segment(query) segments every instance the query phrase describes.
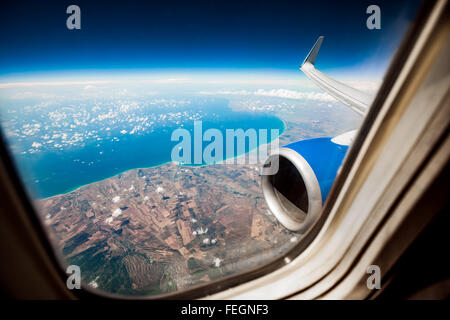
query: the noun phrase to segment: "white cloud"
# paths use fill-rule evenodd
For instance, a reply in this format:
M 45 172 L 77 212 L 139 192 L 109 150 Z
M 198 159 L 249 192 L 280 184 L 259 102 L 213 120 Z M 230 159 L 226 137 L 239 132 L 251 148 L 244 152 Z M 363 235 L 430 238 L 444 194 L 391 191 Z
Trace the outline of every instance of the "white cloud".
M 94 280 L 93 280 L 87 284 L 93 288 L 98 288 L 98 283 Z
M 117 208 L 112 214 L 113 217 L 117 217 L 121 215 L 122 213 L 121 209 Z
M 208 232 L 208 228 L 203 229 L 201 226 L 200 228 L 199 228 L 195 231 L 193 232 L 197 232 L 195 233 L 200 235 L 202 234 L 206 234 Z
M 291 90 L 283 89 L 278 89 L 266 90 L 260 89 L 255 92 L 255 95 L 268 96 L 284 98 L 295 99 L 301 99 L 321 101 L 337 101 L 333 97 L 326 93 L 318 92 L 303 92 Z
M 217 257 L 216 257 L 213 262 L 214 262 L 215 267 L 219 267 L 221 263 L 223 260 Z
M 318 92 L 304 92 L 292 90 L 284 89 L 273 89 L 269 90 L 263 89 L 259 89 L 254 91 L 241 90 L 235 91 L 219 91 L 213 92 L 203 91 L 199 94 L 204 94 L 211 95 L 215 94 L 232 95 L 248 95 L 265 96 L 282 98 L 302 100 L 310 100 L 327 102 L 331 102 L 336 101 L 334 98 L 326 93 Z
M 109 224 L 110 223 L 113 221 L 113 217 L 108 217 L 110 218 L 105 219 L 105 223 Z
M 169 78 L 165 79 L 159 79 L 153 81 L 156 83 L 187 83 L 192 81 L 192 79 L 186 78 Z

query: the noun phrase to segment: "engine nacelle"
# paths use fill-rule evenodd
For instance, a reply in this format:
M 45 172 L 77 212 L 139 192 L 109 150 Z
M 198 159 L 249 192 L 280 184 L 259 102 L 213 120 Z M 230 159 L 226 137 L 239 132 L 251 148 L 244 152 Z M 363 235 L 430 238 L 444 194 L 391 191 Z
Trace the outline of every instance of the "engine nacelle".
M 302 140 L 282 147 L 275 153 L 268 157 L 263 168 L 262 187 L 265 198 L 269 208 L 283 226 L 292 231 L 303 233 L 316 221 L 319 216 L 324 203 L 348 148 L 348 144 L 337 144 L 335 138 L 316 138 L 314 139 Z

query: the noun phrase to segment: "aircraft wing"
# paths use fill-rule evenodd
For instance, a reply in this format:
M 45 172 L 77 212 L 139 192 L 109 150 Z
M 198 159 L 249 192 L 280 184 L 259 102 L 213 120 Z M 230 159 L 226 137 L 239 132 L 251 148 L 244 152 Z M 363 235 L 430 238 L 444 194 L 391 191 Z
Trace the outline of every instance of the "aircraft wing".
M 315 68 L 314 64 L 324 37 L 320 36 L 304 61 L 300 68 L 305 74 L 310 79 L 322 89 L 338 100 L 349 106 L 356 112 L 362 115 L 364 115 L 371 104 L 374 96 L 358 90 L 331 78 L 327 76 Z

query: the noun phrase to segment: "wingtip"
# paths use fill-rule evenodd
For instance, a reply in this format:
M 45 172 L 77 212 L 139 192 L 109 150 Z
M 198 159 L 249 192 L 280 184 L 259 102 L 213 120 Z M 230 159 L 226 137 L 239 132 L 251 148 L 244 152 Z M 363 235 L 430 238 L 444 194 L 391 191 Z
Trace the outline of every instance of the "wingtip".
M 319 51 L 324 38 L 324 36 L 319 36 L 314 45 L 305 59 L 302 64 L 302 66 L 307 62 L 311 63 L 313 66 L 314 64 Z

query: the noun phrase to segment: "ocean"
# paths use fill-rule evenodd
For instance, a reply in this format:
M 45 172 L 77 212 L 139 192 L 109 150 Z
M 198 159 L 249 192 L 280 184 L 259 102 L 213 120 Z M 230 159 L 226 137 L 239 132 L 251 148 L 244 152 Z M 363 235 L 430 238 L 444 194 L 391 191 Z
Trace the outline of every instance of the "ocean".
M 26 187 L 34 198 L 45 198 L 69 192 L 82 186 L 111 177 L 131 169 L 153 167 L 172 161 L 171 155 L 172 151 L 179 141 L 171 141 L 171 135 L 174 130 L 181 127 L 189 131 L 193 137 L 194 120 L 187 119 L 177 123 L 163 123 L 150 132 L 144 132 L 132 135 L 128 134 L 120 135 L 120 139 L 107 138 L 86 143 L 81 147 L 76 147 L 45 150 L 30 154 L 15 154 L 16 164 Z M 278 129 L 280 134 L 284 131 L 284 123 L 275 116 L 245 112 L 232 111 L 231 109 L 222 109 L 218 115 L 216 111 L 213 116 L 203 116 L 202 121 L 203 133 L 210 128 L 218 129 L 224 137 L 226 129 L 253 129 L 257 130 L 266 129 L 270 134 L 270 129 Z M 269 134 L 268 142 L 278 138 Z M 249 144 L 246 142 L 245 153 L 249 152 Z M 203 142 L 204 149 L 210 142 Z M 225 142 L 223 155 L 225 159 Z M 257 141 L 259 145 L 263 141 Z M 241 155 L 236 152 L 235 156 Z

